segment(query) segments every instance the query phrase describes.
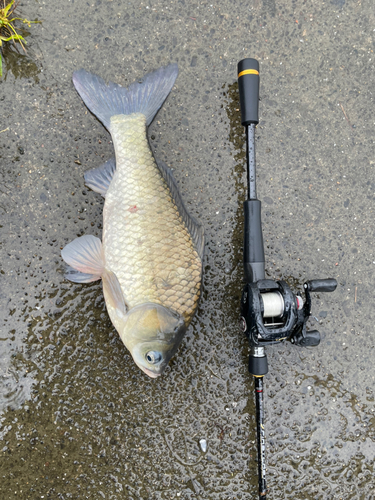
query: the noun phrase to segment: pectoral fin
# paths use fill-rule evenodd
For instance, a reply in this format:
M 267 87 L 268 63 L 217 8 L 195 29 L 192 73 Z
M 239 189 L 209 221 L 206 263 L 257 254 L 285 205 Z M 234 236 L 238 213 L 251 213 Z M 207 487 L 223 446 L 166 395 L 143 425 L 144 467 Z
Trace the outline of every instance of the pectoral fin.
M 107 308 L 111 307 L 122 315 L 126 316 L 127 309 L 123 293 L 119 282 L 116 276 L 113 272 L 106 269 L 102 276 L 103 286 L 103 290 L 107 306 Z
M 86 283 L 98 280 L 101 278 L 104 271 L 105 261 L 102 246 L 100 239 L 91 235 L 86 235 L 81 237 L 77 238 L 67 245 L 64 248 L 61 252 L 62 257 L 69 267 L 66 272 L 65 277 L 73 282 L 80 283 Z
M 61 254 L 68 267 L 65 277 L 71 281 L 78 283 L 86 283 L 102 279 L 103 291 L 107 309 L 113 324 L 120 333 L 122 329 L 126 320 L 127 308 L 121 286 L 115 274 L 111 271 L 105 268 L 105 262 L 102 245 L 100 239 L 90 235 L 77 238 L 63 248 Z
M 103 292 L 106 304 L 107 310 L 113 324 L 120 335 L 123 332 L 125 324 L 127 320 L 127 308 L 122 290 L 119 282 L 115 274 L 111 271 L 105 270 L 102 276 Z

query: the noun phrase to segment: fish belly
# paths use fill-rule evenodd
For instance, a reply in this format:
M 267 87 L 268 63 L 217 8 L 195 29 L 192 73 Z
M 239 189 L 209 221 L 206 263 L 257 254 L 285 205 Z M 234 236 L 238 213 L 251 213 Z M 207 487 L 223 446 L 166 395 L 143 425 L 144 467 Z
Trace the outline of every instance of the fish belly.
M 189 232 L 172 197 L 168 186 L 157 166 L 147 141 L 145 115 L 138 113 L 130 115 L 118 115 L 111 117 L 110 130 L 116 152 L 116 171 L 106 194 L 103 216 L 103 245 L 106 267 L 115 273 L 121 286 L 127 307 L 130 309 L 137 305 L 149 302 L 158 303 L 182 315 L 188 323 L 195 311 L 200 293 L 202 263 Z

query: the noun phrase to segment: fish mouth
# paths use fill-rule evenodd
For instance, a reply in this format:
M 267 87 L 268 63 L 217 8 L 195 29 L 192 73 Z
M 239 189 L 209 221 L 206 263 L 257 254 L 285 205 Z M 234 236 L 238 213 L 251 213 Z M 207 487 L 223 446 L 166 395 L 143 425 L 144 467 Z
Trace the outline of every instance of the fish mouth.
M 137 363 L 137 366 L 147 375 L 151 378 L 155 379 L 161 375 L 161 373 L 156 373 L 152 371 L 147 368 L 142 366 Z

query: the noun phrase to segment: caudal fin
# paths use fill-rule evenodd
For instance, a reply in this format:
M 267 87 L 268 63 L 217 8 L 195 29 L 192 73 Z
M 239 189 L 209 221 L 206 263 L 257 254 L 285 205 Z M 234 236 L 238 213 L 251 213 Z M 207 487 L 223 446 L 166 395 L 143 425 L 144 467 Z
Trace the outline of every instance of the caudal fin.
M 81 69 L 73 73 L 73 82 L 77 91 L 91 112 L 96 115 L 106 128 L 109 129 L 110 121 L 111 116 L 120 114 L 143 113 L 146 117 L 146 123 L 149 125 L 171 90 L 174 84 L 178 74 L 178 69 L 177 64 L 170 64 L 146 75 L 141 82 L 136 81 L 126 88 L 109 81 L 107 85 L 104 80 L 100 77 Z

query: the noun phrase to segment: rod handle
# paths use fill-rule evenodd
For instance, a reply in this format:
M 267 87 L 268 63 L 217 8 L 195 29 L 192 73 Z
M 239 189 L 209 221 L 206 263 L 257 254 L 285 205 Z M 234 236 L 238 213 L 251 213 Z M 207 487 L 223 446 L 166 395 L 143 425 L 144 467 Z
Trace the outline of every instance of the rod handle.
M 244 205 L 244 250 L 243 254 L 245 279 L 246 283 L 256 282 L 259 280 L 263 280 L 265 276 L 265 259 L 261 220 L 261 202 L 258 200 L 245 200 Z
M 258 125 L 259 121 L 259 64 L 257 60 L 252 58 L 247 58 L 242 60 L 238 64 L 238 80 L 241 114 L 241 122 L 244 127 L 253 123 Z

